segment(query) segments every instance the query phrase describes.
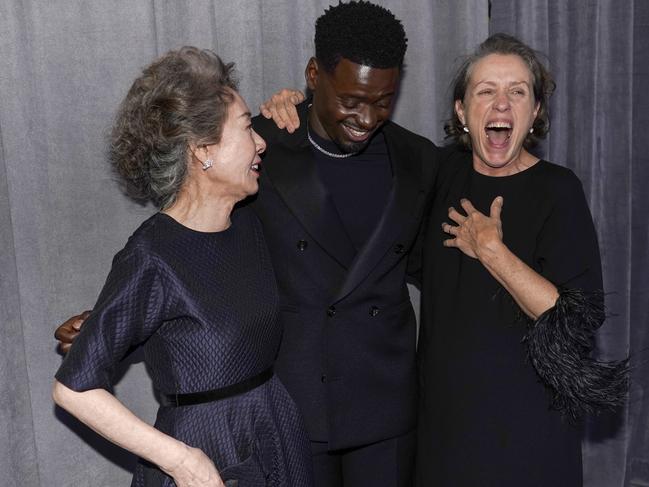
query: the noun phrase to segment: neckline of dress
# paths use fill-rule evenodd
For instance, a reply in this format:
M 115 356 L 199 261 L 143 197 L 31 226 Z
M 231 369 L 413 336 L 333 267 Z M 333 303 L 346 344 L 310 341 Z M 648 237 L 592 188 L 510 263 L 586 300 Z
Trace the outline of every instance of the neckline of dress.
M 502 176 L 496 176 L 486 175 L 479 172 L 473 167 L 473 161 L 470 161 L 471 167 L 471 173 L 477 177 L 482 178 L 486 180 L 501 181 L 507 181 L 530 174 L 535 171 L 547 162 L 543 159 L 539 159 L 536 163 L 529 167 L 521 171 L 517 172 L 513 174 Z
M 231 232 L 232 228 L 235 226 L 235 222 L 236 218 L 233 211 L 230 218 L 230 225 L 226 228 L 222 230 L 218 231 L 209 232 L 197 230 L 191 228 L 184 225 L 169 215 L 161 211 L 160 211 L 155 215 L 158 215 L 166 221 L 171 222 L 173 226 L 174 226 L 189 233 L 195 234 L 201 236 L 216 236 L 225 235 Z

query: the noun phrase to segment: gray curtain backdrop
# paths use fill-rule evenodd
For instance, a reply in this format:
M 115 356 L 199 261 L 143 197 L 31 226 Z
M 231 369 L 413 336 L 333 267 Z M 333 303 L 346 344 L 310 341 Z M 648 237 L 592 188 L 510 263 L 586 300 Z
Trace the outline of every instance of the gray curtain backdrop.
M 104 139 L 117 106 L 141 68 L 166 51 L 187 44 L 212 48 L 226 60 L 236 61 L 241 79 L 240 90 L 254 113 L 260 102 L 281 87 L 304 87 L 304 68 L 313 51 L 313 24 L 333 0 L 182 0 L 175 1 L 115 0 L 108 2 L 72 0 L 0 0 L 0 321 L 3 327 L 0 336 L 0 432 L 0 486 L 105 486 L 128 485 L 133 459 L 108 443 L 53 406 L 50 396 L 52 377 L 60 362 L 52 335 L 55 326 L 70 315 L 92 306 L 107 274 L 113 254 L 123 246 L 130 233 L 155 209 L 136 205 L 121 194 L 106 165 Z M 411 129 L 436 139 L 440 138 L 445 101 L 441 97 L 455 58 L 472 47 L 488 34 L 488 6 L 484 0 L 455 3 L 429 0 L 379 1 L 403 20 L 410 40 L 407 58 L 408 68 L 395 118 Z M 143 365 L 132 365 L 116 387 L 116 395 L 140 416 L 153 422 L 156 405 Z
M 303 69 L 313 50 L 313 22 L 332 1 L 324 0 L 115 0 L 103 3 L 78 0 L 0 0 L 0 325 L 0 431 L 6 431 L 0 444 L 0 469 L 2 486 L 115 486 L 129 483 L 133 458 L 109 444 L 52 405 L 50 394 L 52 376 L 60 362 L 52 336 L 55 326 L 71 314 L 92 306 L 110 267 L 111 258 L 141 221 L 156 209 L 136 205 L 121 194 L 104 161 L 105 137 L 116 107 L 140 69 L 165 51 L 187 44 L 208 47 L 239 66 L 241 92 L 254 113 L 262 100 L 283 86 L 304 87 Z M 490 25 L 488 0 L 374 0 L 392 10 L 403 21 L 410 40 L 401 95 L 394 118 L 407 127 L 440 142 L 448 101 L 448 82 L 459 55 L 466 53 L 493 31 L 509 30 L 550 55 L 559 86 L 555 99 L 553 133 L 545 148 L 550 160 L 573 167 L 584 181 L 599 231 L 604 260 L 610 310 L 615 313 L 600 336 L 603 353 L 615 357 L 630 350 L 640 357 L 648 344 L 647 324 L 649 227 L 646 216 L 649 199 L 639 186 L 648 180 L 647 104 L 649 31 L 649 2 L 618 0 L 560 2 L 492 0 Z M 642 377 L 648 373 L 646 359 L 635 362 L 635 387 L 629 407 L 621 418 L 601 418 L 594 424 L 585 450 L 587 487 L 642 485 L 649 483 L 649 399 L 643 398 Z M 116 387 L 117 396 L 143 418 L 153 422 L 156 405 L 143 364 L 124 365 L 124 375 Z M 138 362 L 137 354 L 127 362 Z

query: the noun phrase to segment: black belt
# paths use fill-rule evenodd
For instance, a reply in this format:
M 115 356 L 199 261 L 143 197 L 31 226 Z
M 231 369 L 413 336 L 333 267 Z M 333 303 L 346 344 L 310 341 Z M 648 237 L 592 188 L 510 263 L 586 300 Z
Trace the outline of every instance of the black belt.
M 249 391 L 267 382 L 273 376 L 273 368 L 270 367 L 257 375 L 238 383 L 226 386 L 222 388 L 207 391 L 181 394 L 160 394 L 160 402 L 163 407 L 170 407 L 194 405 L 218 400 L 238 395 Z

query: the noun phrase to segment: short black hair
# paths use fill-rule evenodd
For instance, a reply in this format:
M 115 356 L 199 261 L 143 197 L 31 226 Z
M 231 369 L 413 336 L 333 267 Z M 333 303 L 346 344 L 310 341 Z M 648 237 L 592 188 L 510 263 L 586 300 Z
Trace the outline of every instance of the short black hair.
M 332 72 L 343 57 L 357 64 L 378 68 L 401 68 L 407 47 L 407 40 L 402 23 L 388 9 L 363 0 L 333 5 L 321 16 L 317 19 L 315 27 L 315 42 L 316 58 L 328 72 Z

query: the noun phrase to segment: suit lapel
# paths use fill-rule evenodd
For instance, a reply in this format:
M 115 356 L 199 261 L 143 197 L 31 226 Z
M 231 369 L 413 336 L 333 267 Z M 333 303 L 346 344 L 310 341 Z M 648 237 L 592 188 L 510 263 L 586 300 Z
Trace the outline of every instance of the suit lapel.
M 404 238 L 413 225 L 417 225 L 416 216 L 418 204 L 421 196 L 419 187 L 421 180 L 421 156 L 415 153 L 411 144 L 404 143 L 403 138 L 397 136 L 392 125 L 388 123 L 383 129 L 393 171 L 393 185 L 383 214 L 377 226 L 355 259 L 334 301 L 339 301 L 348 295 L 363 281 L 382 259 L 387 252 L 395 251 L 400 238 Z
M 288 137 L 284 139 L 285 143 L 275 144 L 267 151 L 266 158 L 267 164 L 264 168 L 268 177 L 284 202 L 312 238 L 333 258 L 345 269 L 349 267 L 356 253 L 353 243 L 344 228 L 332 200 L 320 179 L 306 135 L 306 109 L 300 112 L 301 124 L 299 130 L 289 138 L 291 142 L 287 143 Z

